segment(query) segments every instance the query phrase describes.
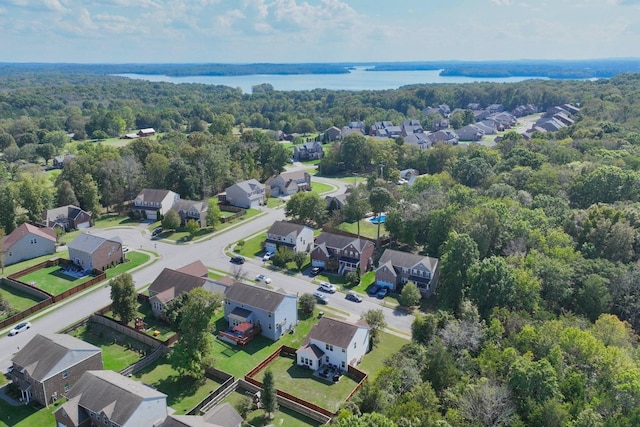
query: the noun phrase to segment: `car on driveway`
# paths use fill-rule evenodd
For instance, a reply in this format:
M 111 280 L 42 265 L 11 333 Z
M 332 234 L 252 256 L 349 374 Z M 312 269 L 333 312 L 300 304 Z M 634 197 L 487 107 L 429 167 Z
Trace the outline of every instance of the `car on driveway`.
M 234 263 L 235 264 L 244 264 L 245 260 L 245 258 L 241 256 L 233 256 L 232 258 L 231 256 L 230 262 Z
M 326 295 L 321 292 L 317 291 L 313 293 L 313 295 L 320 304 L 328 304 L 328 299 Z
M 360 303 L 363 300 L 361 296 L 356 293 L 352 291 L 351 291 L 347 293 L 345 298 L 348 300 Z
M 263 274 L 258 274 L 255 279 L 255 280 L 259 282 L 262 281 L 267 284 L 271 283 L 272 279 Z
M 265 262 L 271 260 L 274 254 L 274 252 L 266 252 L 262 259 Z
M 163 232 L 163 228 L 161 227 L 156 227 L 152 232 L 152 237 L 156 237 Z
M 27 330 L 31 328 L 31 323 L 29 322 L 22 322 L 10 330 L 9 335 L 10 336 L 16 335 Z
M 381 287 L 381 288 L 377 293 L 376 295 L 378 299 L 383 299 L 388 295 L 389 291 L 390 290 L 386 287 Z
M 375 284 L 371 285 L 367 291 L 367 292 L 369 296 L 374 296 L 379 292 L 380 288 L 380 286 Z
M 323 269 L 323 267 L 319 267 L 315 266 L 317 267 L 312 267 L 312 269 L 310 271 L 310 275 L 313 276 L 317 276 Z
M 335 285 L 325 282 L 321 282 L 319 286 L 318 290 L 325 292 L 331 293 L 335 293 L 337 291 L 337 287 Z

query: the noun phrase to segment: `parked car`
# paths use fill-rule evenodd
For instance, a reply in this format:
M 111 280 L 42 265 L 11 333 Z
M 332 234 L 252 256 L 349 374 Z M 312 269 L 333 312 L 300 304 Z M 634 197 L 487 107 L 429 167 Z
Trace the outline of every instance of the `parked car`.
M 31 323 L 29 322 L 22 322 L 10 330 L 9 335 L 10 336 L 16 335 L 21 332 L 23 332 L 31 328 Z
M 232 258 L 231 256 L 230 262 L 234 263 L 235 264 L 244 264 L 245 260 L 245 258 L 241 256 L 233 256 Z
M 262 259 L 263 259 L 264 262 L 268 261 L 273 257 L 274 253 L 275 252 L 266 252 Z
M 123 245 L 122 247 L 122 251 L 123 253 L 127 253 L 129 251 L 129 247 L 127 245 Z
M 326 295 L 318 291 L 317 291 L 313 294 L 316 299 L 317 299 L 318 303 L 323 304 L 328 304 L 328 299 Z
M 380 286 L 375 284 L 371 285 L 367 291 L 367 292 L 369 296 L 374 296 L 379 292 L 380 288 Z
M 323 267 L 319 267 L 315 266 L 317 267 L 313 267 L 310 272 L 311 276 L 315 276 L 319 274 L 324 268 Z
M 389 293 L 389 289 L 386 287 L 381 287 L 381 288 L 377 293 L 376 295 L 378 299 L 382 299 L 386 297 L 388 294 Z
M 255 280 L 259 282 L 262 281 L 267 284 L 271 283 L 272 280 L 270 278 L 263 274 L 258 274 Z
M 335 293 L 337 291 L 337 287 L 335 285 L 325 282 L 321 282 L 319 287 L 318 290 L 325 292 L 331 293 Z
M 363 300 L 361 296 L 356 293 L 352 291 L 351 291 L 347 293 L 346 298 L 348 300 L 360 303 Z
M 157 236 L 163 232 L 163 228 L 161 227 L 156 227 L 152 232 L 152 237 L 156 237 Z

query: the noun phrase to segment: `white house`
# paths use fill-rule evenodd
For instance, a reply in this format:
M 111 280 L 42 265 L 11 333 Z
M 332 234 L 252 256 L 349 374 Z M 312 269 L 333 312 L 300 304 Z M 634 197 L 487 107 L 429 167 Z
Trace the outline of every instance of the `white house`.
M 356 366 L 369 350 L 370 340 L 370 330 L 367 324 L 354 324 L 326 317 L 322 317 L 318 323 L 314 325 L 300 348 L 296 352 L 297 364 L 315 370 L 323 365 L 330 364 L 345 371 L 348 365 Z
M 160 216 L 166 214 L 180 198 L 180 195 L 170 190 L 154 189 L 143 189 L 134 200 L 133 206 L 133 210 L 138 212 L 146 217 L 146 218 L 154 221 L 160 219 Z
M 285 247 L 296 252 L 309 252 L 313 246 L 314 238 L 313 230 L 309 227 L 284 221 L 275 221 L 268 230 L 265 242 L 265 249 L 269 252 L 275 253 L 278 247 Z

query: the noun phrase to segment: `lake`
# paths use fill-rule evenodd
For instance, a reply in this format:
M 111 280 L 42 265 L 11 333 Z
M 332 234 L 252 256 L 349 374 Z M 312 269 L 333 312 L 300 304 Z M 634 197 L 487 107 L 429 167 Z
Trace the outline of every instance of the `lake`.
M 319 88 L 334 90 L 347 90 L 351 91 L 396 89 L 402 86 L 415 84 L 462 83 L 482 82 L 511 83 L 530 79 L 534 77 L 482 78 L 463 77 L 453 76 L 439 76 L 440 70 L 414 71 L 365 71 L 364 67 L 359 67 L 346 74 L 311 74 L 289 75 L 254 75 L 232 76 L 188 76 L 176 77 L 161 75 L 117 74 L 119 76 L 156 82 L 187 83 L 196 83 L 227 86 L 241 88 L 244 93 L 251 93 L 253 86 L 269 82 L 275 90 L 284 91 L 313 90 Z

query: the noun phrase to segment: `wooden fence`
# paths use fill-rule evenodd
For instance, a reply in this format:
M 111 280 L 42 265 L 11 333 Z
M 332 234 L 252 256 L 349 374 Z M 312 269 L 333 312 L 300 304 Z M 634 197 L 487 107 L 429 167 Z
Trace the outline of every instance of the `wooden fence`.
M 215 381 L 222 381 L 221 385 L 210 393 L 206 397 L 187 413 L 187 415 L 199 415 L 204 408 L 209 406 L 212 401 L 218 401 L 218 398 L 227 392 L 235 380 L 233 376 L 217 369 L 212 368 L 205 371 L 205 377 Z
M 164 342 L 157 339 L 135 329 L 127 325 L 123 325 L 116 321 L 107 317 L 101 313 L 91 315 L 91 321 L 104 325 L 120 333 L 144 344 L 154 349 L 160 345 L 164 346 Z M 105 308 L 101 309 L 104 313 L 109 312 L 110 308 L 104 312 Z
M 321 231 L 330 233 L 349 237 L 358 238 L 358 235 L 356 234 L 324 225 Z M 390 244 L 390 237 L 380 235 L 380 246 L 384 246 Z M 360 238 L 366 240 L 370 241 L 376 245 L 377 242 L 375 238 L 371 238 L 361 235 L 360 234 Z
M 224 223 L 232 221 L 246 214 L 247 210 L 233 206 L 227 205 L 219 205 L 219 207 L 221 211 L 230 212 L 234 212 L 234 214 L 229 216 L 224 217 L 220 217 L 220 222 Z

